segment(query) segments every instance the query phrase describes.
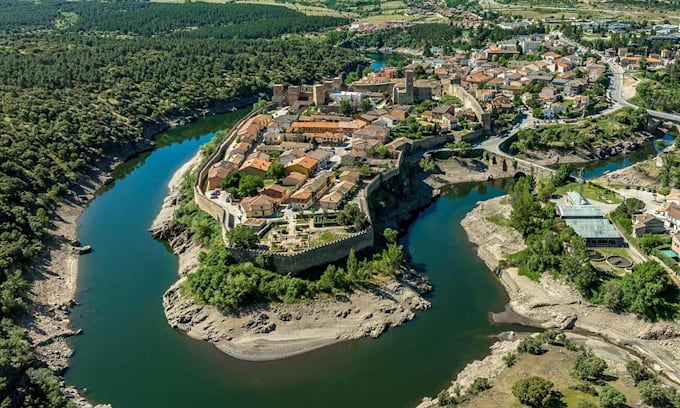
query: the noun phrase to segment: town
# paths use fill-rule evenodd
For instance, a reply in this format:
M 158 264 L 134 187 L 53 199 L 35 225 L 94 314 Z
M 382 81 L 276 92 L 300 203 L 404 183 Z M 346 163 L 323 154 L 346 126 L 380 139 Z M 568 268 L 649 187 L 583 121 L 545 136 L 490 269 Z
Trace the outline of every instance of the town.
M 258 252 L 290 256 L 346 240 L 357 250 L 372 246 L 373 236 L 368 199 L 372 189 L 398 174 L 400 165 L 405 157 L 442 145 L 465 152 L 475 148 L 489 135 L 501 142 L 524 127 L 534 127 L 551 123 L 570 123 L 580 118 L 601 116 L 620 107 L 613 101 L 609 84 L 612 63 L 631 70 L 639 67 L 639 59 L 624 48 L 599 52 L 583 49 L 559 32 L 529 34 L 493 43 L 480 50 L 417 58 L 401 66 L 381 66 L 350 82 L 338 77 L 307 85 L 273 85 L 270 102 L 237 125 L 207 166 L 198 191 L 210 201 L 211 213 L 221 220 L 225 232 L 241 226 L 253 231 L 258 238 L 247 243 L 226 241 L 231 245 Z M 600 208 L 575 192 L 571 192 L 570 200 L 557 207 L 558 213 L 592 247 L 621 247 L 626 245 L 620 233 L 604 215 L 611 207 Z M 677 232 L 677 203 L 673 203 L 674 192 L 663 207 L 647 207 L 647 216 L 635 215 L 635 237 L 643 232 Z M 648 69 L 667 64 L 676 56 L 674 52 L 664 50 L 658 55 L 648 55 Z M 315 265 L 342 258 L 345 252 L 335 250 L 334 255 L 317 257 Z M 678 236 L 665 254 L 677 260 Z M 632 253 L 629 258 L 642 259 Z

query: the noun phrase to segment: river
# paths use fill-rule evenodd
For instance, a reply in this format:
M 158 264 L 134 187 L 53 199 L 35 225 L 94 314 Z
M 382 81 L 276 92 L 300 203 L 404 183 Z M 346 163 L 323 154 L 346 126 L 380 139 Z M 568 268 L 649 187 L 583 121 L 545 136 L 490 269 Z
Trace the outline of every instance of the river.
M 285 360 L 270 362 L 245 362 L 228 357 L 207 343 L 191 339 L 166 325 L 161 304 L 161 295 L 177 278 L 177 259 L 163 243 L 153 240 L 147 230 L 167 193 L 167 183 L 175 170 L 194 155 L 199 147 L 213 137 L 216 130 L 228 126 L 245 113 L 239 112 L 211 117 L 169 131 L 158 138 L 158 149 L 126 162 L 113 173 L 115 181 L 98 193 L 79 220 L 79 240 L 94 247 L 93 253 L 80 258 L 77 300 L 82 304 L 73 310 L 72 327 L 83 329 L 83 334 L 71 339 L 75 352 L 66 375 L 68 384 L 87 389 L 86 396 L 94 402 L 109 402 L 115 407 L 186 407 L 190 406 L 271 407 L 413 407 L 422 397 L 435 395 L 448 384 L 465 364 L 486 355 L 494 334 L 519 327 L 493 325 L 489 320 L 489 312 L 502 310 L 507 300 L 506 294 L 474 252 L 459 223 L 476 202 L 503 194 L 504 181 L 459 185 L 447 192 L 419 215 L 401 241 L 416 267 L 430 278 L 435 290 L 428 298 L 432 303 L 432 309 L 419 313 L 414 321 L 390 330 L 379 338 L 350 341 Z

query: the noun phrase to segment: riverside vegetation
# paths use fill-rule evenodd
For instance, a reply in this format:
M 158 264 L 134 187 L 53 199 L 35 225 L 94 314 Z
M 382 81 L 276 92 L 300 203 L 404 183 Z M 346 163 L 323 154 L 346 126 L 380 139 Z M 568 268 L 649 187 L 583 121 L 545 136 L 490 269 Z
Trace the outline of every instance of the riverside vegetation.
M 582 120 L 575 124 L 561 124 L 546 126 L 534 129 L 524 129 L 519 132 L 517 141 L 512 143 L 511 149 L 523 152 L 530 150 L 539 150 L 551 148 L 564 149 L 603 145 L 629 137 L 631 133 L 644 130 L 647 123 L 647 111 L 627 108 L 610 114 L 602 116 L 594 120 Z
M 592 266 L 587 255 L 585 241 L 575 235 L 572 229 L 556 216 L 554 203 L 546 203 L 544 186 L 547 182 L 536 183 L 532 178 L 523 177 L 514 185 L 510 194 L 512 209 L 509 224 L 526 238 L 526 249 L 510 257 L 507 261 L 510 265 L 519 266 L 519 273 L 538 281 L 541 274 L 548 272 L 565 278 L 588 300 L 605 306 L 614 312 L 629 311 L 650 320 L 671 319 L 678 315 L 678 288 L 671 280 L 664 268 L 655 261 L 647 261 L 634 266 L 632 273 L 619 277 L 600 271 Z M 637 207 L 635 203 L 623 202 L 622 207 Z
M 57 379 L 38 360 L 20 328 L 13 322 L 25 312 L 26 275 L 33 261 L 42 252 L 50 221 L 58 204 L 84 176 L 113 157 L 126 156 L 149 146 L 148 137 L 164 127 L 156 125 L 165 120 L 182 117 L 198 110 L 203 111 L 265 91 L 271 82 L 306 83 L 352 69 L 365 62 L 364 58 L 350 50 L 329 46 L 323 38 L 297 35 L 343 24 L 347 20 L 325 17 L 310 17 L 285 8 L 273 6 L 193 4 L 160 5 L 144 2 L 116 2 L 110 3 L 46 1 L 38 5 L 12 0 L 2 0 L 0 6 L 0 100 L 0 198 L 0 355 L 0 405 L 5 406 L 64 406 L 68 402 L 60 393 Z

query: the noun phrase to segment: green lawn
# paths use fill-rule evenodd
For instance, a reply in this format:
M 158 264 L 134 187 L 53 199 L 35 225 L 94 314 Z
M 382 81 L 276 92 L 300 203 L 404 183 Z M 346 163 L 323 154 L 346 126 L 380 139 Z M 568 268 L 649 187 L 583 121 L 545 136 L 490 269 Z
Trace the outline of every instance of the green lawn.
M 605 203 L 614 204 L 620 204 L 623 200 L 619 195 L 613 191 L 595 184 L 588 182 L 582 186 L 582 191 L 580 183 L 574 182 L 558 188 L 557 189 L 556 194 L 564 195 L 569 191 L 575 191 L 579 192 L 588 199 Z

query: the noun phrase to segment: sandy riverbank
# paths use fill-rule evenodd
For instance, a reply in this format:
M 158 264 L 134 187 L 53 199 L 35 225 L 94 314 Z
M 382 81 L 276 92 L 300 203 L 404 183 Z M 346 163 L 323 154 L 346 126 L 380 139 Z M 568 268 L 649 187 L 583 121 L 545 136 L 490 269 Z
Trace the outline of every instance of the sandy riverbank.
M 170 193 L 151 228 L 154 236 L 169 240 L 171 246 L 179 258 L 179 274 L 181 278 L 163 295 L 163 304 L 166 316 L 170 325 L 183 331 L 194 338 L 211 342 L 220 350 L 235 358 L 257 361 L 281 359 L 303 353 L 342 341 L 368 337 L 377 337 L 391 327 L 395 327 L 415 318 L 415 312 L 429 308 L 431 304 L 420 295 L 430 289 L 429 285 L 419 276 L 404 268 L 397 277 L 369 290 L 293 304 L 261 305 L 224 313 L 214 307 L 200 304 L 193 299 L 183 295 L 180 288 L 186 274 L 193 272 L 197 266 L 197 254 L 200 250 L 172 220 L 182 175 L 193 168 L 200 161 L 198 156 L 177 171 L 169 185 Z
M 230 111 L 233 107 L 253 103 L 247 98 L 235 102 L 220 104 L 179 116 L 146 124 L 143 132 L 137 139 L 112 151 L 108 151 L 106 156 L 84 174 L 70 187 L 72 194 L 63 198 L 51 217 L 44 249 L 35 261 L 28 277 L 27 314 L 19 320 L 19 324 L 26 329 L 27 337 L 34 348 L 38 357 L 51 369 L 60 375 L 67 369 L 73 351 L 67 341 L 68 337 L 79 334 L 80 330 L 69 328 L 71 308 L 77 304 L 75 297 L 77 289 L 78 265 L 78 255 L 74 250 L 80 245 L 77 240 L 77 220 L 100 188 L 111 181 L 110 173 L 119 165 L 138 154 L 154 149 L 154 137 L 172 127 L 188 123 L 202 116 Z M 93 407 L 86 399 L 82 398 L 74 387 L 66 386 L 62 378 L 60 385 L 63 391 L 80 407 Z

